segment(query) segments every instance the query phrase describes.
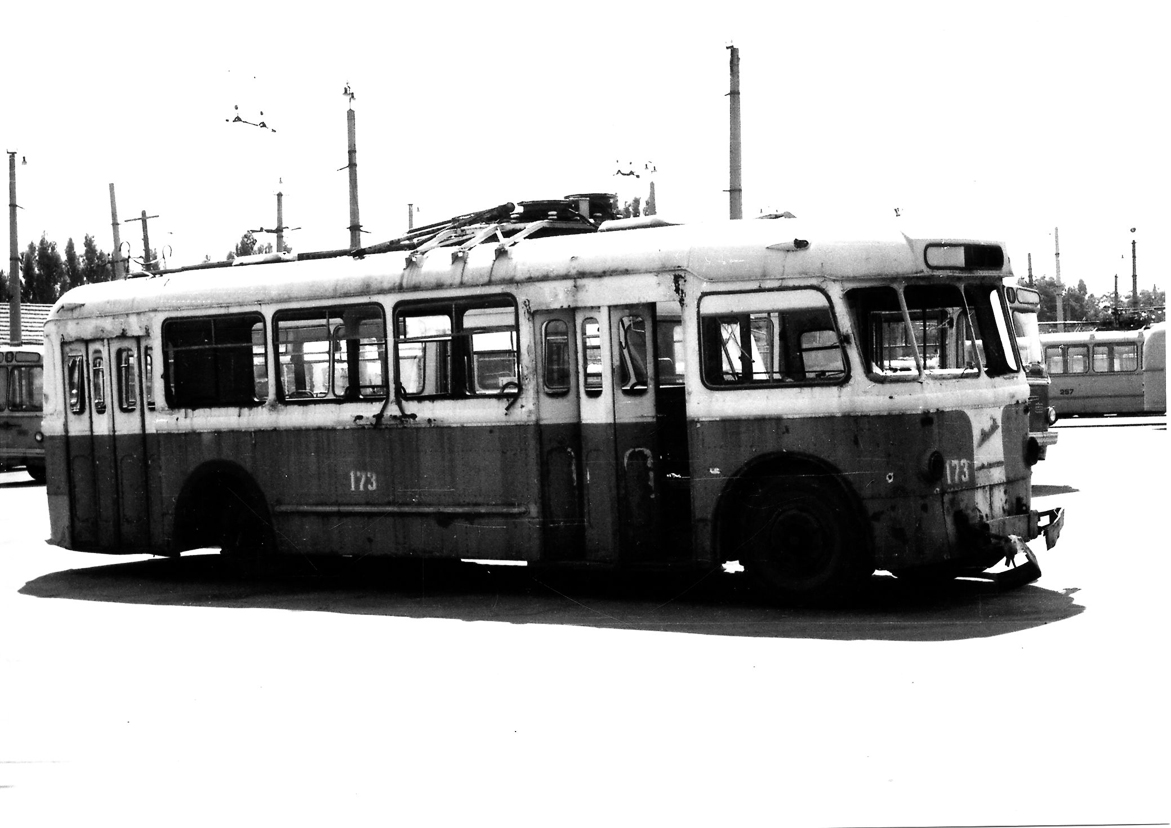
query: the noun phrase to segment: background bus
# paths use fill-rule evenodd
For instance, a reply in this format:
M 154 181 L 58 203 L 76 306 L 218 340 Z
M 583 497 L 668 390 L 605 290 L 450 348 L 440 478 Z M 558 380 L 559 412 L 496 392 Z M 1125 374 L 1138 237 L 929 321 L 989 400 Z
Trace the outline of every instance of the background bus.
M 1010 285 L 1006 289 L 1006 297 L 1012 312 L 1018 347 L 1028 380 L 1030 390 L 1029 401 L 1029 431 L 1039 447 L 1039 460 L 1046 457 L 1048 447 L 1055 444 L 1058 439 L 1058 433 L 1050 428 L 1057 420 L 1056 410 L 1050 405 L 1050 392 L 1051 380 L 1045 363 L 1038 316 L 1041 302 L 1039 292 L 1032 288 Z
M 9 313 L 0 313 L 0 471 L 24 468 L 35 481 L 44 483 L 46 471 L 42 426 L 44 370 L 42 344 L 44 324 L 52 305 L 23 303 L 21 307 L 21 344 L 12 344 Z
M 499 219 L 487 227 L 449 227 L 360 251 L 302 255 L 296 261 L 194 270 L 76 288 L 58 302 L 46 327 L 49 494 L 52 543 L 79 550 L 168 554 L 212 546 L 243 560 L 258 555 L 335 555 L 526 561 L 534 565 L 625 570 L 713 570 L 735 560 L 773 595 L 804 600 L 848 595 L 879 568 L 907 577 L 977 573 L 1021 552 L 1020 539 L 1058 538 L 1062 513 L 1030 509 L 1035 442 L 1029 435 L 1026 385 L 1003 288 L 1009 262 L 998 244 L 907 237 L 901 225 L 857 240 L 790 220 L 743 221 L 525 238 L 548 225 Z
M 1160 322 L 1137 331 L 1099 331 L 1042 334 L 1046 365 L 1052 381 L 1051 392 L 1053 404 L 1058 416 L 1162 414 L 1166 412 L 1166 322 Z
M 42 350 L 40 345 L 25 345 L 15 346 L 0 342 L 0 472 L 24 467 L 35 481 L 45 482 L 45 453 L 41 429 L 43 405 L 43 378 L 44 372 Z

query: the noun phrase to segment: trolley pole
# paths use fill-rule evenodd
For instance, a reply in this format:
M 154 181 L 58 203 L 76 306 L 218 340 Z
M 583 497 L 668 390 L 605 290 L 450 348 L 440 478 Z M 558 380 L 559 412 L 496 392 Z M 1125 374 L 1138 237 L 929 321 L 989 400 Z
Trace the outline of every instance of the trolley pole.
M 730 150 L 729 218 L 733 220 L 742 219 L 741 152 L 741 121 L 740 98 L 739 57 L 737 46 L 728 46 L 730 53 L 730 90 L 728 94 L 730 105 Z
M 109 184 L 111 216 L 114 246 L 113 261 L 114 279 L 119 280 L 125 278 L 126 270 L 121 258 L 121 245 L 119 225 L 117 214 L 114 182 Z
M 9 181 L 10 203 L 9 207 L 10 253 L 10 266 L 8 283 L 10 296 L 9 305 L 11 345 L 20 345 L 22 341 L 20 296 L 20 262 L 18 253 L 16 183 L 16 151 L 9 151 Z

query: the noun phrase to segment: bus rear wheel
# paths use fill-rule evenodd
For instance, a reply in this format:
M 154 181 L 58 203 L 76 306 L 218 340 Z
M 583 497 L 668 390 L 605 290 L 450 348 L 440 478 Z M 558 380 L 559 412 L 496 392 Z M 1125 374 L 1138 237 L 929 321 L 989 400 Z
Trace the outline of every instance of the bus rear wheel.
M 270 515 L 264 496 L 250 478 L 233 469 L 215 463 L 195 474 L 180 496 L 176 511 L 176 546 L 177 550 L 218 546 L 224 559 L 232 568 L 254 573 L 275 550 L 275 540 Z
M 829 479 L 811 475 L 774 477 L 761 483 L 746 498 L 742 509 L 741 562 L 747 572 L 775 598 L 787 603 L 818 603 L 847 599 L 858 591 L 873 568 L 866 565 L 867 557 L 856 509 L 839 485 Z

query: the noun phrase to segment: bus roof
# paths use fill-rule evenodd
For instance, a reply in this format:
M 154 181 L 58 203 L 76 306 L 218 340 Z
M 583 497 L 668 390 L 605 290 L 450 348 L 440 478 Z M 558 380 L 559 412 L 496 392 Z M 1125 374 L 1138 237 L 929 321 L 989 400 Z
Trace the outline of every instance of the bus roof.
M 687 271 L 712 281 L 794 278 L 848 278 L 862 272 L 877 278 L 911 277 L 959 268 L 1004 277 L 1011 272 L 1001 244 L 962 238 L 913 238 L 901 232 L 905 225 L 890 224 L 843 234 L 840 225 L 821 225 L 787 219 L 728 221 L 566 235 L 465 247 L 435 247 L 426 252 L 392 251 L 358 257 L 346 256 L 180 271 L 83 286 L 71 290 L 58 301 L 51 314 L 52 319 L 154 311 L 237 306 L 286 299 L 354 298 L 399 291 L 496 286 L 570 278 L 603 278 L 611 275 Z
M 1043 344 L 1054 345 L 1083 344 L 1093 343 L 1122 343 L 1142 341 L 1156 335 L 1164 335 L 1166 322 L 1160 322 L 1141 329 L 1129 330 L 1093 330 L 1089 331 L 1042 333 L 1041 337 Z

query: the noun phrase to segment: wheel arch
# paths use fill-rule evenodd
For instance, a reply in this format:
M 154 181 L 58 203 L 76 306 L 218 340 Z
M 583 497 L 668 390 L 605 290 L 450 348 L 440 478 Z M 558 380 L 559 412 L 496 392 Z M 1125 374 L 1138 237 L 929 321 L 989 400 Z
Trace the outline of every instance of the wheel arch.
M 271 510 L 262 489 L 250 472 L 237 463 L 227 460 L 211 460 L 201 464 L 188 475 L 176 499 L 171 546 L 172 553 L 204 547 L 220 547 L 226 551 L 243 537 L 269 551 L 275 544 Z
M 860 496 L 843 471 L 821 457 L 801 452 L 774 452 L 753 458 L 730 477 L 716 501 L 713 524 L 713 543 L 717 561 L 722 563 L 736 560 L 742 513 L 748 495 L 767 481 L 779 477 L 814 475 L 823 480 L 831 480 L 854 509 L 859 536 L 865 545 L 865 555 L 872 561 L 874 556 L 873 533 Z

